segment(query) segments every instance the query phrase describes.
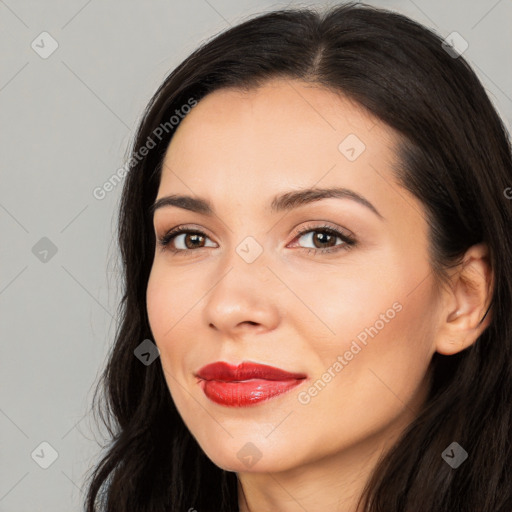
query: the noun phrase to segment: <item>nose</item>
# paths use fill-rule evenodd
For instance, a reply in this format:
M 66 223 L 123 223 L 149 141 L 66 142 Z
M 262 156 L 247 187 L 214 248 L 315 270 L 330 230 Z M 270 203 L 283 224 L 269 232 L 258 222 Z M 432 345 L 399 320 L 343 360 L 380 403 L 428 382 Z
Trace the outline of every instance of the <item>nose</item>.
M 275 329 L 279 323 L 280 315 L 278 304 L 282 303 L 282 284 L 267 267 L 263 261 L 248 263 L 242 260 L 237 261 L 233 258 L 229 267 L 216 282 L 205 299 L 203 314 L 203 320 L 209 327 L 218 331 L 225 337 L 234 337 L 247 332 L 258 333 Z

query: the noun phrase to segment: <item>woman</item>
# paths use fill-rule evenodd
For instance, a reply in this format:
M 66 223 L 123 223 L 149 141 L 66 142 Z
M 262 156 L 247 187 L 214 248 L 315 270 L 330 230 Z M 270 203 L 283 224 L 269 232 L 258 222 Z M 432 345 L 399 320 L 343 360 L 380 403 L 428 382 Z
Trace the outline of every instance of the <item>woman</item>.
M 106 420 L 114 439 L 90 479 L 86 511 L 248 511 L 447 512 L 510 512 L 512 508 L 512 331 L 511 204 L 504 192 L 512 183 L 511 149 L 506 131 L 480 83 L 465 61 L 432 32 L 403 16 L 363 5 L 347 4 L 320 15 L 308 9 L 280 11 L 258 16 L 213 38 L 180 64 L 166 79 L 150 101 L 135 138 L 120 211 L 119 240 L 123 260 L 125 285 L 120 328 L 103 380 L 107 402 Z

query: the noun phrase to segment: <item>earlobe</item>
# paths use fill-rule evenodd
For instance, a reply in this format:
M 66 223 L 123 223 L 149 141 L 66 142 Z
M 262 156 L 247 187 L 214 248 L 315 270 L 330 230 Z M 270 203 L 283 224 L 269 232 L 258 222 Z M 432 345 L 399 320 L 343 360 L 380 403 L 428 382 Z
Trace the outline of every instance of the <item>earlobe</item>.
M 488 326 L 491 320 L 491 313 L 489 309 L 494 285 L 492 269 L 489 262 L 487 247 L 483 244 L 478 244 L 468 249 L 463 260 L 451 278 L 450 290 L 445 292 L 449 295 L 445 302 L 446 306 L 442 312 L 441 325 L 438 332 L 436 346 L 436 352 L 445 355 L 453 355 L 471 346 Z

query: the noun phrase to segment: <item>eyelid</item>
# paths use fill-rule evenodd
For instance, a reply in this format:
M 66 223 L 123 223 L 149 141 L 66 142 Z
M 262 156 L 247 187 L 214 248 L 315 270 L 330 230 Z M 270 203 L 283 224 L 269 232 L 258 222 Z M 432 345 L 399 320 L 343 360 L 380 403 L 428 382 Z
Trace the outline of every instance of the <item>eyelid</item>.
M 300 228 L 294 228 L 294 237 L 301 235 L 310 231 L 315 231 L 330 230 L 338 233 L 344 237 L 348 239 L 355 239 L 354 233 L 349 230 L 331 222 L 322 220 L 318 220 L 316 221 L 308 221 L 305 225 L 302 223 Z

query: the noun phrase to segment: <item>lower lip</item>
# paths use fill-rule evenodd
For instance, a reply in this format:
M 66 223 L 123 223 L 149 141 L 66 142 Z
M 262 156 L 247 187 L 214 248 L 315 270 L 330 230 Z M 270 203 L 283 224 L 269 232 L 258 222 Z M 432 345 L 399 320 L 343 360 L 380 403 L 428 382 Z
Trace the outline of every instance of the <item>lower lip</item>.
M 261 402 L 269 400 L 289 391 L 302 383 L 304 379 L 297 379 L 282 381 L 275 381 L 260 379 L 246 380 L 248 381 L 228 382 L 211 380 L 209 381 L 201 380 L 200 384 L 203 391 L 208 398 L 214 402 L 223 405 L 233 407 L 243 407 L 257 404 Z

